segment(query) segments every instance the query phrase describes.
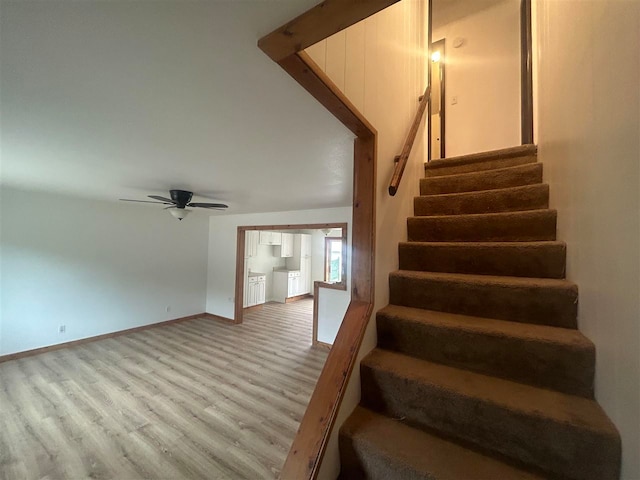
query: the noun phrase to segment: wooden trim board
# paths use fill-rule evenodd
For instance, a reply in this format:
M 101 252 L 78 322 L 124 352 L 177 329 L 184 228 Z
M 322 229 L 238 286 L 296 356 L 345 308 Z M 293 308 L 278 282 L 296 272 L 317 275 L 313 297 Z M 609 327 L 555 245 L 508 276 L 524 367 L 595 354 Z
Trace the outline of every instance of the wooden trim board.
M 231 320 L 206 313 L 192 315 L 127 329 L 71 341 L 24 351 L 0 356 L 0 363 L 48 352 L 71 347 L 82 344 L 110 338 L 141 331 L 153 328 L 165 326 L 176 323 L 199 318 L 209 318 L 224 321 L 229 321 Z

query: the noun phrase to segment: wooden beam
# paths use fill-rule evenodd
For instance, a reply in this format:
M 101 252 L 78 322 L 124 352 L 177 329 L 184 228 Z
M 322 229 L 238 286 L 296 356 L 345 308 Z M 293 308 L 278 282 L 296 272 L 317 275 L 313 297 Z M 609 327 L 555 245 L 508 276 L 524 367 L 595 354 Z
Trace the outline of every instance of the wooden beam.
M 399 0 L 325 0 L 301 15 L 260 39 L 258 45 L 268 56 L 278 63 L 285 58 L 302 50 L 384 9 L 397 2 Z
M 300 52 L 284 59 L 278 64 L 340 121 L 358 137 L 370 136 L 375 129 L 348 99 L 344 94 L 306 53 Z
M 280 476 L 280 480 L 299 480 L 316 478 L 322 456 L 337 414 L 338 409 L 350 377 L 368 320 L 372 312 L 372 303 L 352 301 L 348 308 L 308 406 Z
M 242 323 L 244 303 L 244 277 L 245 255 L 245 244 L 246 240 L 245 229 L 242 227 L 237 227 L 236 267 L 234 310 L 234 323 L 238 324 Z
M 354 166 L 352 252 L 352 300 L 374 303 L 375 253 L 376 185 L 377 142 L 375 135 L 370 137 L 356 139 L 354 149 Z

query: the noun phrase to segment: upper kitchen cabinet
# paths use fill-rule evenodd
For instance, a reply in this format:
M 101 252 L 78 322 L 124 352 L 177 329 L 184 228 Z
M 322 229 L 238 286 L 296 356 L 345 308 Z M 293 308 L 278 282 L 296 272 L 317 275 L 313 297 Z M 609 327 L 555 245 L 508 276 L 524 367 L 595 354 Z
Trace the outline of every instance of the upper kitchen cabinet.
M 256 257 L 258 253 L 259 236 L 260 232 L 255 230 L 247 230 L 245 233 L 245 258 L 249 258 Z
M 294 234 L 288 233 L 281 233 L 281 245 L 276 245 L 274 248 L 274 256 L 278 257 L 287 258 L 293 256 L 294 248 L 293 246 L 294 242 Z
M 260 231 L 259 234 L 260 235 L 259 242 L 262 245 L 282 245 L 282 233 L 273 231 Z

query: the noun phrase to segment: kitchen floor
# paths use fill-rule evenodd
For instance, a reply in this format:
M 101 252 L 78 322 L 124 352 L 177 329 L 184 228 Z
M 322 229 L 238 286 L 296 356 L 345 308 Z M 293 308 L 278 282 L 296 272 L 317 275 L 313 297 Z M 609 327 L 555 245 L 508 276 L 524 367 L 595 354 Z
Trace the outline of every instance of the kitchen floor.
M 313 297 L 308 297 L 288 303 L 270 302 L 263 304 L 262 308 L 245 312 L 243 316 L 243 322 L 255 320 L 266 321 L 277 321 L 288 318 L 291 328 L 305 344 L 311 345 L 313 333 Z

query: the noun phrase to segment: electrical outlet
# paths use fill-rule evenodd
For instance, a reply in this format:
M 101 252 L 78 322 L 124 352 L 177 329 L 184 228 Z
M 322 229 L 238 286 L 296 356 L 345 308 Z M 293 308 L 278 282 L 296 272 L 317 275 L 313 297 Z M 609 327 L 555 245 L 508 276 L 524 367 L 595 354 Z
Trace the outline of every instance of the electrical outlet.
M 170 312 L 171 311 L 171 307 L 172 306 L 168 305 L 166 307 L 166 312 Z
M 61 334 L 65 333 L 66 331 L 66 325 L 59 325 L 58 329 L 58 333 Z

